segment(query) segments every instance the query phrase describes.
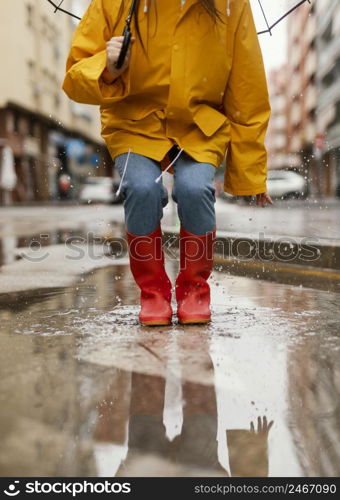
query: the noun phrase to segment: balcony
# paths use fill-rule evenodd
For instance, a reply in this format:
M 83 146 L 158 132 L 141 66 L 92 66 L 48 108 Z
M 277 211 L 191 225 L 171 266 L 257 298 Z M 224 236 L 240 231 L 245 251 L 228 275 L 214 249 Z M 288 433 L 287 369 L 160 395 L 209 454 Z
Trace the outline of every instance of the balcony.
M 301 119 L 301 108 L 300 103 L 296 102 L 295 102 L 292 107 L 291 116 L 291 122 L 293 126 L 295 126 L 300 123 Z
M 293 138 L 292 136 L 291 147 L 291 151 L 295 152 L 299 152 L 301 150 L 302 146 L 301 138 L 300 138 L 299 134 L 294 134 Z
M 293 96 L 299 96 L 301 92 L 301 74 L 297 72 L 295 72 L 292 76 L 291 80 L 291 84 L 289 87 L 290 95 Z
M 315 86 L 311 85 L 305 89 L 305 108 L 308 112 L 312 109 L 316 107 L 317 101 L 317 90 Z
M 304 38 L 304 40 L 308 45 L 316 38 L 317 34 L 317 29 L 316 20 L 315 16 L 310 16 L 308 19 L 305 33 Z
M 306 80 L 307 79 L 309 79 L 312 74 L 316 72 L 317 66 L 317 60 L 316 53 L 314 50 L 310 50 L 312 51 L 309 51 L 306 58 L 304 70 Z
M 316 134 L 316 128 L 314 122 L 310 121 L 306 124 L 306 125 L 304 129 L 304 135 L 303 140 L 304 138 L 305 142 L 313 142 Z
M 299 64 L 301 59 L 301 44 L 299 43 L 294 43 L 291 47 L 290 51 L 289 52 L 289 66 L 290 66 L 295 69 Z

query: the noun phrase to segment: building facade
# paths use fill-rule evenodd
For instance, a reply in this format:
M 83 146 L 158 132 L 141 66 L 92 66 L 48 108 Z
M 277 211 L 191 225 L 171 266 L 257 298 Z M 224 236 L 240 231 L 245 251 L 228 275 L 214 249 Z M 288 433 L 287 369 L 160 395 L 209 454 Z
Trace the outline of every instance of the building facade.
M 71 184 L 76 188 L 82 178 L 87 175 L 99 173 L 109 175 L 112 169 L 112 162 L 100 136 L 100 120 L 98 107 L 82 105 L 69 100 L 61 88 L 65 72 L 65 64 L 76 22 L 64 14 L 53 12 L 53 7 L 44 0 L 12 0 L 0 3 L 1 30 L 0 35 L 0 48 L 3 76 L 0 80 L 0 149 L 8 145 L 13 152 L 16 178 L 16 184 L 11 194 L 11 201 L 40 201 L 59 198 L 59 176 L 69 176 Z M 77 0 L 68 5 L 83 14 L 90 0 Z M 4 189 L 0 190 L 0 203 L 4 201 Z
M 286 92 L 287 104 L 286 108 L 287 114 L 287 139 L 286 150 L 292 159 L 292 163 L 308 181 L 308 191 L 310 195 L 318 188 L 315 176 L 315 168 L 313 159 L 316 130 L 316 116 L 317 92 L 315 78 L 317 66 L 316 39 L 317 32 L 316 25 L 316 10 L 315 1 L 308 5 L 303 6 L 287 17 L 287 55 L 286 74 L 287 88 Z
M 272 112 L 266 136 L 266 145 L 268 153 L 268 169 L 284 169 L 292 166 L 296 160 L 296 156 L 290 157 L 287 152 L 287 69 L 284 64 L 283 66 L 270 70 L 268 77 L 268 87 L 270 98 Z
M 316 46 L 318 61 L 316 76 L 316 81 L 318 92 L 318 97 L 316 111 L 316 126 L 320 144 L 316 152 L 316 174 L 319 181 L 321 194 L 330 195 L 336 194 L 340 198 L 340 83 L 340 0 L 323 0 L 316 2 L 316 11 L 317 33 Z

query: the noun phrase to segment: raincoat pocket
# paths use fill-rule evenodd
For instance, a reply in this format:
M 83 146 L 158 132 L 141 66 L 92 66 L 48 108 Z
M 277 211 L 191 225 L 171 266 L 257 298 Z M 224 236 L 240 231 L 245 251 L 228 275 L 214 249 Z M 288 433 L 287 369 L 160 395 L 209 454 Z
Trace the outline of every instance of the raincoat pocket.
M 194 121 L 199 127 L 206 136 L 212 136 L 227 120 L 226 116 L 210 106 L 205 104 L 201 104 L 193 114 Z
M 161 123 L 158 115 L 156 106 L 151 106 L 148 108 L 130 103 L 129 104 L 122 101 L 120 101 L 108 106 L 101 106 L 101 132 L 104 139 L 116 130 L 123 130 L 132 132 L 135 134 L 143 134 L 159 136 L 163 132 Z

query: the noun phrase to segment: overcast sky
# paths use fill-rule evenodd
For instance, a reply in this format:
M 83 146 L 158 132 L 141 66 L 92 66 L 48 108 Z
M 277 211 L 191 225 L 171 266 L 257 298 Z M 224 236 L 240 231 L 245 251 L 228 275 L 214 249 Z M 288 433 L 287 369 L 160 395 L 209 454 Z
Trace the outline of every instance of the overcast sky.
M 271 69 L 282 65 L 286 60 L 286 35 L 285 30 L 280 27 L 275 31 L 274 29 L 272 37 L 268 34 L 264 34 L 259 36 L 265 65 L 267 71 Z

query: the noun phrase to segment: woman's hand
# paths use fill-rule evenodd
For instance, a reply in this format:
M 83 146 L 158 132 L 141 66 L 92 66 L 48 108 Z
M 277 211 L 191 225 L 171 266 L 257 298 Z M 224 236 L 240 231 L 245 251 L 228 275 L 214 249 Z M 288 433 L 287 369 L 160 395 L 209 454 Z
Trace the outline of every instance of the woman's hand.
M 257 417 L 257 430 L 256 432 L 255 427 L 253 421 L 251 421 L 250 428 L 250 432 L 254 434 L 262 435 L 266 435 L 267 436 L 274 422 L 273 420 L 268 423 L 267 420 L 267 416 L 263 416 L 261 421 L 261 417 Z
M 273 202 L 271 198 L 267 193 L 256 194 L 256 203 L 257 207 L 260 203 L 264 208 L 266 206 L 267 202 L 271 204 L 273 204 Z
M 123 42 L 123 36 L 116 36 L 118 37 L 113 37 L 106 43 L 107 63 L 106 67 L 109 74 L 112 78 L 116 78 L 122 74 L 125 71 L 129 64 L 131 55 L 131 47 L 133 42 L 135 41 L 135 37 L 131 37 L 131 43 L 127 52 L 124 63 L 120 69 L 115 68 L 115 64 L 119 57 Z

